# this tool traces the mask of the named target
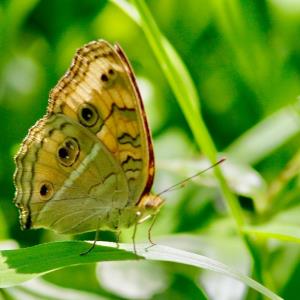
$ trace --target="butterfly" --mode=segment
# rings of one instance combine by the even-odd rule
[[[16,190],[14,202],[19,209],[21,229],[40,228],[47,228],[62,234],[76,234],[100,229],[116,231],[130,227],[156,214],[164,201],[150,192],[154,176],[154,158],[152,141],[141,97],[132,68],[125,54],[119,45],[112,45],[102,39],[88,43],[77,51],[70,68],[50,93],[47,114],[33,126],[24,140],[15,158],[16,168],[14,179]]]

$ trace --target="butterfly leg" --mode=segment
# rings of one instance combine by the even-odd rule
[[[95,236],[92,246],[90,247],[85,251],[81,253],[80,252],[80,256],[84,256],[90,253],[95,247],[99,237],[99,220],[98,218],[97,228],[95,234]]]
[[[146,248],[146,250],[147,250],[152,247],[156,245],[156,244],[157,243],[153,242],[151,234],[151,232],[157,218],[157,214],[154,214],[153,217],[152,221],[148,230],[148,241],[149,241],[151,245]]]
[[[119,248],[120,244],[119,243],[121,234],[121,230],[120,230],[116,232],[116,248]]]
[[[135,254],[137,254],[135,239],[136,238],[137,228],[138,222],[135,222],[132,236],[133,248]]]

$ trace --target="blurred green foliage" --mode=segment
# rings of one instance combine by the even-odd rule
[[[202,114],[218,150],[230,159],[224,165],[224,173],[232,189],[238,196],[249,226],[244,230],[251,234],[261,257],[264,284],[286,299],[297,299],[300,278],[299,247],[300,238],[297,232],[300,228],[299,143],[300,122],[298,97],[300,93],[300,47],[298,35],[300,28],[300,2],[295,0],[216,0],[208,1],[152,0],[147,3],[160,29],[180,55],[191,75],[201,99]],[[17,211],[12,202],[14,191],[12,178],[14,170],[13,157],[28,130],[46,111],[48,93],[69,66],[76,49],[89,41],[100,38],[119,43],[126,52],[135,70],[144,100],[154,139],[157,173],[154,190],[158,192],[203,168],[203,160],[186,121],[142,31],[132,19],[113,3],[102,0],[73,1],[0,0],[0,125],[1,131],[0,154],[0,236],[4,247],[15,247],[14,240],[22,247],[46,241],[69,238],[58,236],[44,230],[20,232]],[[2,292],[4,298],[10,296],[20,299],[24,290],[38,299],[43,299],[37,288],[47,291],[54,290],[58,293],[52,299],[63,299],[65,288],[89,292],[86,299],[187,299],[254,299],[256,295],[245,292],[245,288],[231,279],[177,265],[146,263],[145,268],[132,263],[125,268],[116,262],[88,266],[73,267],[46,275],[43,282],[34,282],[20,289],[10,288]],[[189,183],[185,188],[166,195],[166,204],[159,216],[153,235],[157,241],[217,258],[243,272],[251,275],[251,260],[224,205],[221,194],[215,187],[215,181],[210,174],[200,177],[198,184]],[[139,227],[139,240],[146,240],[148,224]],[[138,286],[140,276],[148,279],[145,287]],[[123,232],[122,240],[129,241],[131,232]],[[101,239],[114,239],[110,233],[103,233]],[[89,234],[80,238],[94,238]],[[148,275],[156,273],[157,279]],[[127,276],[130,269],[132,276]]]

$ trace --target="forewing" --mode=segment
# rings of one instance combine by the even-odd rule
[[[154,170],[154,162],[152,144],[144,109],[131,67],[124,53],[119,46],[113,47],[105,41],[100,40],[88,44],[78,50],[70,69],[52,91],[50,95],[49,114],[62,113],[76,121],[96,135],[112,154],[123,170],[127,179],[129,190],[129,206],[136,205],[144,194],[149,193],[152,185]]]

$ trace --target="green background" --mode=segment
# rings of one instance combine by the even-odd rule
[[[264,229],[252,237],[259,250],[263,273],[263,284],[287,299],[297,299],[300,276],[299,251],[300,208],[299,203],[299,133],[300,125],[298,97],[300,93],[300,1],[268,0],[243,1],[229,0],[197,1],[164,0],[146,2],[161,31],[177,51],[189,71],[201,100],[202,115],[220,155],[229,158],[223,165],[226,179],[238,198],[250,230]],[[68,236],[59,236],[45,230],[22,232],[19,228],[17,211],[12,202],[14,195],[13,177],[14,167],[13,157],[30,127],[45,113],[49,92],[67,69],[77,48],[92,40],[102,38],[112,43],[119,42],[133,65],[145,103],[146,110],[154,140],[157,174],[153,191],[158,192],[204,168],[207,164],[198,147],[161,67],[140,27],[114,3],[100,0],[76,1],[0,0],[0,220],[0,236],[4,249],[19,246],[28,246],[47,241],[73,238]],[[68,268],[43,277],[47,282],[35,282],[22,289],[40,299],[36,294],[40,287],[44,293],[52,288],[64,298],[62,287],[68,287],[80,298],[79,290],[89,292],[84,297],[106,297],[112,299],[201,299],[206,294],[209,299],[256,299],[257,295],[248,294],[241,284],[225,277],[177,265],[142,262],[113,263]],[[200,253],[218,259],[251,276],[249,255],[235,228],[234,219],[226,208],[221,194],[211,173],[207,173],[197,181],[164,196],[166,203],[159,216],[152,235],[157,242]],[[146,241],[148,224],[139,227],[138,241]],[[115,240],[113,234],[105,232],[99,235],[102,240]],[[131,230],[122,234],[121,241],[130,241]],[[2,293],[15,296],[16,290],[12,288]],[[76,237],[93,239],[93,233]],[[290,235],[284,236],[283,230],[290,230]]]

